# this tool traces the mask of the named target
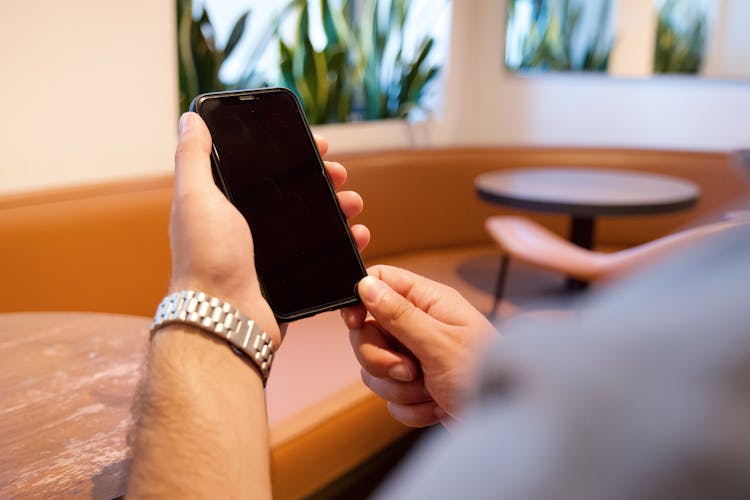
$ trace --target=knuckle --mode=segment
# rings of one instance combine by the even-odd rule
[[[405,300],[399,300],[397,301],[393,301],[392,308],[392,317],[394,322],[401,322],[407,320],[413,313],[415,306],[409,302]]]
[[[426,296],[425,298],[427,304],[435,304],[441,301],[444,297],[446,291],[442,290],[436,287],[431,287],[425,291]],[[446,286],[448,289],[447,291],[454,290]]]
[[[175,162],[179,161],[182,157],[190,155],[195,152],[195,145],[191,142],[186,141],[182,141],[178,143],[175,154]]]
[[[377,264],[367,268],[368,275],[372,275],[377,276],[384,270],[386,266],[382,264]]]

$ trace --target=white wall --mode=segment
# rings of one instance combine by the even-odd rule
[[[653,72],[658,19],[658,13],[653,0],[618,0],[614,5],[616,24],[614,33],[616,33],[614,45],[608,63],[608,74],[615,76],[638,77],[652,76]]]
[[[35,0],[5,6],[0,24],[0,59],[3,63],[0,93],[5,99],[0,131],[0,193],[169,172],[172,166],[177,110],[173,1],[133,0],[125,2]],[[560,76],[528,78],[507,74],[502,70],[504,2],[496,0],[454,0],[454,29],[444,117],[436,123],[409,127],[396,123],[320,127],[319,131],[330,137],[334,151],[445,144],[593,145],[723,150],[750,145],[750,83],[732,83],[663,77],[649,80],[620,80],[602,77]]]
[[[750,17],[750,3],[746,0],[726,0],[721,3],[717,18],[717,24],[716,31],[710,40],[708,56],[703,69],[704,73],[711,75],[726,75],[733,78],[750,78],[750,34],[747,28],[747,22]]]
[[[536,77],[523,77],[502,72],[502,48],[500,43],[504,16],[504,3],[496,0],[454,0],[455,9],[465,13],[454,12],[456,20],[471,18],[470,27],[464,27],[464,35],[472,37],[471,48],[466,51],[473,63],[460,77],[462,93],[471,111],[451,139],[460,142],[514,144],[587,145],[724,150],[750,145],[750,82],[741,83],[673,77],[631,80],[572,75]]]
[[[125,2],[93,0],[45,0],[15,1],[4,0],[0,20],[0,94],[4,100],[0,130],[0,191],[17,191],[171,171],[175,138],[177,108],[174,1],[132,0]]]

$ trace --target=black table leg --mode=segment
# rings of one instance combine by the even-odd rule
[[[592,217],[577,217],[573,216],[571,220],[569,240],[573,243],[588,250],[593,249],[593,244],[595,225],[595,219]],[[569,277],[566,283],[566,288],[570,290],[580,290],[588,288],[588,282]]]

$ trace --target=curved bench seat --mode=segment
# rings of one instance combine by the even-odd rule
[[[357,221],[369,225],[374,238],[363,256],[368,264],[385,263],[401,266],[453,286],[482,311],[491,307],[498,252],[484,229],[484,222],[490,215],[518,213],[478,201],[472,183],[478,173],[505,168],[548,165],[574,165],[640,169],[685,177],[699,184],[703,196],[696,210],[683,214],[645,218],[603,219],[598,229],[601,242],[623,247],[648,241],[705,216],[730,199],[750,194],[727,154],[573,148],[527,148],[467,147],[401,151],[383,151],[333,156],[350,170],[346,188],[360,191],[365,201],[365,211]],[[170,176],[157,177],[0,196],[0,256],[4,286],[0,288],[0,312],[29,311],[80,311],[116,313],[150,317],[166,289],[171,270],[167,227],[172,193]],[[275,497],[292,498],[312,494],[409,431],[391,419],[383,403],[364,388],[344,328],[337,313],[328,313],[293,324],[269,382],[269,416],[272,426]],[[512,311],[513,302],[538,291],[529,284],[558,287],[561,277],[553,275],[534,281],[515,271],[512,300],[503,306]],[[533,219],[561,235],[565,230],[564,217],[533,215]],[[326,356],[309,356],[321,341],[326,347]]]

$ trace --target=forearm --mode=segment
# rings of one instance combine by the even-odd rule
[[[191,327],[174,325],[159,331],[153,339],[146,380],[140,394],[135,452],[128,490],[130,496],[246,498],[271,498],[267,421],[262,381],[257,371],[247,362],[232,352],[225,342]]]

